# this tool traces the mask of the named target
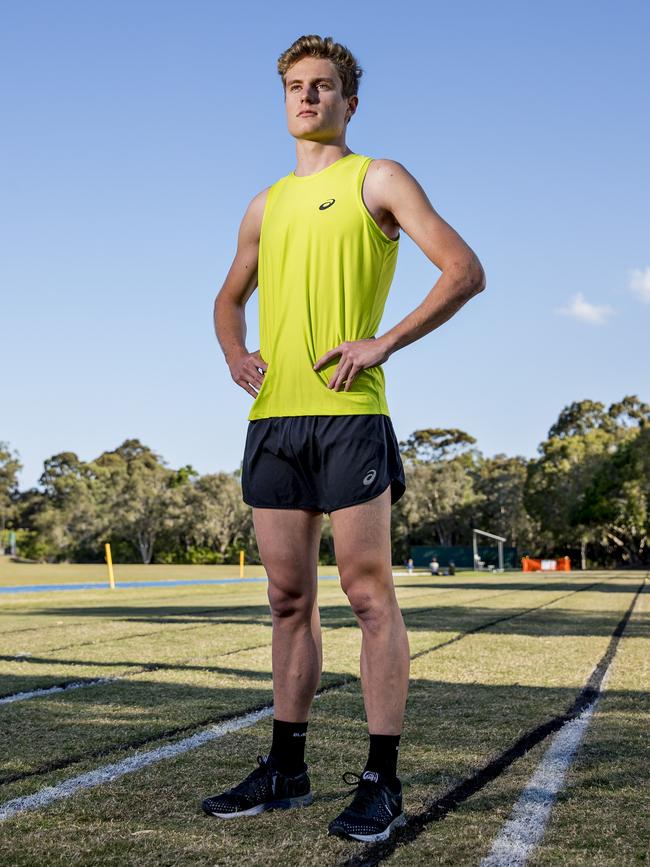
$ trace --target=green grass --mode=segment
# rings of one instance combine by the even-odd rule
[[[64,563],[60,564],[20,563],[10,561],[8,557],[0,556],[0,586],[13,586],[37,584],[108,582],[108,569],[106,563],[90,564]],[[113,564],[114,577],[117,583],[121,581],[173,580],[186,579],[192,580],[203,579],[239,578],[239,565],[170,565],[120,564]],[[265,573],[263,566],[244,564],[244,577],[264,577]],[[336,566],[319,566],[319,575],[337,575]]]
[[[2,597],[0,651],[1,695],[83,679],[114,677],[116,682],[0,706],[0,735],[5,746],[0,772],[2,803],[133,754],[183,737],[225,716],[237,715],[271,702],[270,651],[271,629],[264,583],[207,586],[30,593]],[[606,649],[615,628],[643,577],[640,573],[590,573],[431,576],[425,573],[395,578],[412,648],[411,683],[399,762],[407,811],[412,816],[507,748],[524,733],[567,709]],[[314,702],[308,737],[308,758],[316,802],[307,809],[224,823],[201,814],[200,799],[234,783],[251,770],[256,754],[268,752],[271,718],[192,751],[0,824],[0,864],[278,865],[338,864],[362,849],[357,844],[326,836],[327,823],[349,799],[341,773],[362,768],[367,748],[366,725],[358,678],[360,633],[336,580],[318,585],[324,637],[324,686],[339,685]],[[648,729],[648,592],[641,595],[619,650],[608,686],[534,864],[639,864],[650,849],[645,741]],[[431,823],[387,860],[405,865],[476,865],[486,853],[549,741],[543,742],[438,823]],[[55,566],[8,565],[0,571],[0,584],[17,585],[15,571],[26,570],[24,584],[105,580],[105,567]],[[121,567],[131,580],[189,577],[237,577],[238,567]],[[321,574],[336,574],[335,567],[322,567]]]

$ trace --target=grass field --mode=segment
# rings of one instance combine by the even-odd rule
[[[650,729],[650,590],[642,572],[484,575],[463,572],[452,578],[416,574],[395,577],[411,645],[411,683],[399,763],[409,823],[392,845],[369,847],[327,836],[327,823],[350,799],[342,772],[362,770],[368,744],[359,677],[360,633],[336,579],[336,567],[322,567],[319,594],[324,645],[323,693],[314,703],[306,748],[316,802],[309,808],[225,822],[202,815],[200,799],[238,782],[268,750],[271,729],[270,620],[264,582],[16,593],[1,596],[0,699],[1,720],[0,815],[0,851],[1,864],[286,865],[324,864],[478,865],[486,855],[553,736],[539,727],[564,716],[609,648],[615,655],[602,696],[556,802],[542,842],[531,854],[530,865],[597,865],[650,864],[648,737]],[[105,581],[105,566],[0,565],[0,587]],[[116,566],[117,580],[238,578],[237,567]],[[48,802],[52,787],[83,777],[94,785]],[[127,774],[124,761],[148,754],[158,759]],[[172,756],[151,752],[173,744],[193,746]],[[122,769],[118,778],[94,773],[111,765]],[[71,685],[77,687],[26,697],[32,691]],[[225,720],[242,727],[217,737]],[[266,708],[257,722],[242,720],[249,712]],[[264,576],[261,567],[246,567],[248,578]],[[631,609],[619,640],[611,638]]]

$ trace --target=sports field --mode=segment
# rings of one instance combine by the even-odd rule
[[[399,574],[395,578],[411,644],[411,684],[399,763],[408,822],[389,843],[367,846],[327,836],[327,823],[350,799],[342,772],[362,770],[368,744],[358,674],[360,634],[332,567],[320,567],[319,593],[324,645],[324,674],[310,722],[307,749],[315,801],[311,807],[225,822],[203,815],[200,800],[239,781],[270,746],[272,687],[270,671],[271,626],[264,581],[39,591],[1,594],[1,683],[0,854],[1,864],[284,865],[326,864],[477,865],[501,847],[486,863],[515,864],[522,836],[538,833],[539,844],[528,851],[529,865],[649,864],[650,589],[644,572],[486,575],[462,572],[451,578]],[[0,566],[0,587],[105,582],[104,566]],[[236,567],[117,566],[117,581],[237,580]],[[582,735],[563,780],[558,779],[562,746],[557,739],[580,724]],[[557,799],[547,804],[548,824],[538,801],[540,772],[556,781]],[[519,800],[519,837],[502,831]],[[246,567],[247,578],[264,577],[261,568]]]

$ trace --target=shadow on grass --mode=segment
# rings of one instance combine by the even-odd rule
[[[110,683],[54,693],[46,697],[4,705],[0,710],[0,736],[5,747],[0,764],[0,785],[51,772],[85,760],[103,758],[115,752],[138,748],[168,738],[192,732],[203,726],[233,718],[272,704],[273,698],[271,673],[247,669],[223,668],[217,674],[237,678],[233,685],[167,683],[150,679],[146,681],[116,680]],[[320,689],[328,689],[357,679],[347,673],[326,671],[322,675]],[[22,682],[21,687],[28,690],[31,686]]]
[[[408,631],[429,631],[455,633],[478,630],[491,632],[526,635],[589,636],[595,637],[609,634],[615,609],[577,611],[560,607],[550,607],[582,591],[578,589],[555,598],[545,599],[532,606],[493,607],[485,606],[436,604],[410,608],[405,603],[401,609]],[[165,606],[155,606],[150,609],[112,606],[89,609],[77,608],[57,609],[50,612],[59,616],[86,616],[120,622],[173,625],[228,625],[237,627],[271,625],[271,618],[268,606],[253,605],[239,608],[240,615],[233,617],[231,607],[214,607],[208,615],[205,610],[187,606],[181,610],[170,607],[168,616],[164,615]],[[349,604],[320,606],[321,626],[328,629],[356,627],[357,622]],[[108,639],[113,642],[139,637],[126,634]],[[71,644],[47,650],[49,653],[77,646]],[[101,643],[104,639],[99,637],[94,640],[85,640],[83,644]],[[650,623],[650,615],[638,614],[640,619]],[[13,656],[5,654],[0,659],[14,660]],[[524,617],[537,611],[536,616]]]
[[[4,709],[6,756],[0,771],[0,784],[46,775],[82,762],[107,762],[119,758],[125,751],[157,745],[163,740],[192,733],[202,727],[272,704],[271,676],[247,669],[227,668],[221,672],[239,678],[239,686],[203,686],[165,683],[158,681],[115,683],[61,694],[55,699],[32,701],[26,715],[17,703]],[[409,754],[401,777],[406,787],[424,787],[431,792],[456,784],[480,762],[495,755],[524,731],[565,712],[577,695],[577,688],[467,683],[455,683],[423,678],[411,680],[402,749]],[[367,739],[360,683],[356,678],[342,672],[325,672],[320,688],[345,687],[329,694],[325,717],[317,717],[311,728],[317,752],[322,754],[324,746],[331,751],[330,761],[335,771],[358,770],[365,757]],[[615,691],[607,694],[610,702],[648,706],[648,692]],[[259,725],[259,750],[268,749],[269,722]],[[320,792],[321,800],[335,800],[345,794],[345,786]]]
[[[433,579],[429,582],[408,584],[400,583],[399,588],[416,588],[468,590],[501,590],[525,592],[537,592],[542,591],[553,592],[557,591],[564,592],[589,590],[600,593],[634,593],[643,575],[641,571],[638,580],[615,584],[608,583],[615,576],[599,579],[595,585],[593,581],[564,581],[556,582],[552,580],[536,583],[524,581],[508,582],[497,581],[493,582],[488,579],[484,582],[453,581],[445,581]]]

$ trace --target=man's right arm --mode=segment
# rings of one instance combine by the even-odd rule
[[[262,375],[259,369],[266,370],[267,366],[258,351],[249,354],[245,344],[246,333],[245,306],[257,286],[259,242],[263,212],[268,191],[268,187],[257,195],[250,203],[240,225],[236,254],[222,287],[215,299],[214,308],[214,322],[215,332],[230,370],[233,380],[254,397],[262,384]]]

